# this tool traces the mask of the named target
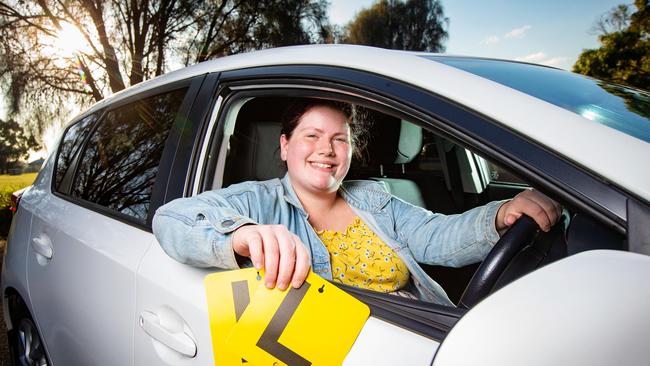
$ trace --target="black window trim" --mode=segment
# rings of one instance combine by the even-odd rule
[[[73,177],[77,177],[79,166],[79,155],[85,152],[88,141],[96,130],[105,119],[107,113],[128,104],[183,88],[188,88],[177,114],[182,115],[189,115],[196,94],[205,75],[201,75],[159,86],[111,103],[92,113],[84,113],[73,122],[65,129],[66,133],[74,124],[78,123],[84,118],[95,113],[100,113],[99,118],[91,124],[90,129],[81,146],[74,160],[74,172]],[[147,216],[144,223],[132,216],[110,209],[98,204],[71,196],[72,184],[68,185],[65,193],[57,192],[55,185],[56,164],[54,165],[51,180],[50,189],[53,195],[74,204],[148,232],[152,232],[151,225],[151,219],[153,215],[151,204],[154,200],[154,196],[160,195],[166,184],[166,178],[162,187],[158,184],[159,174],[157,174],[152,192],[152,196]],[[162,165],[165,156],[176,151],[168,151],[168,146],[172,134],[171,131],[165,143],[158,173],[167,168]],[[59,149],[57,149],[55,162],[58,162]],[[65,135],[65,132],[61,137],[60,143]]]
[[[514,131],[483,115],[438,95],[383,76],[355,70],[322,66],[272,66],[230,71],[221,73],[219,91],[230,91],[230,87],[276,85],[301,85],[314,89],[336,90],[343,95],[358,95],[366,99],[386,105],[392,110],[407,110],[409,118],[420,121],[444,137],[499,164],[518,171],[526,180],[595,217],[620,233],[625,234],[627,217],[626,207],[627,193],[570,162]],[[510,145],[505,148],[492,141],[505,141]],[[559,179],[558,176],[570,177],[571,182]],[[188,173],[194,177],[194,169]]]

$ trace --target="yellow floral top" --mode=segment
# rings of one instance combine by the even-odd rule
[[[402,288],[407,284],[410,274],[404,263],[389,246],[384,243],[360,218],[356,217],[352,224],[347,227],[344,233],[336,231],[324,230],[316,232],[329,251],[331,260],[333,280],[344,284],[386,293],[396,291]]]

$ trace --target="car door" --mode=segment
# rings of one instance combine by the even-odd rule
[[[153,240],[150,233],[76,205],[57,197],[53,197],[36,208],[32,226],[32,248],[49,247],[51,255],[49,259],[41,253],[42,249],[32,249],[27,260],[29,291],[35,316],[53,364],[131,365],[133,310],[135,288],[134,273],[142,256]]]
[[[137,271],[134,316],[137,321],[132,329],[134,336],[134,365],[212,365],[212,351],[203,278],[211,271],[181,264],[167,256],[156,241],[145,254]],[[189,185],[187,178],[192,156],[196,155],[196,135],[205,122],[212,116],[210,105],[215,102],[212,98],[218,75],[212,74],[206,77],[196,89],[191,110],[186,111],[184,123],[172,132],[167,150],[175,152],[164,163],[164,177],[158,178],[165,181],[164,194],[152,204],[152,210],[165,202],[182,196],[185,187]]]
[[[140,324],[142,329],[135,332],[136,364],[214,365],[213,354],[223,350],[213,349],[211,339],[216,335],[210,333],[205,277],[218,269],[197,269],[178,263],[167,256],[158,245],[154,245],[147,252],[141,264],[138,276],[136,313],[141,317]],[[392,365],[399,361],[415,365],[428,365],[432,359],[442,334],[441,329],[446,329],[464,312],[438,307],[424,311],[419,307],[402,312],[398,304],[380,297],[379,299],[366,299],[375,313],[366,323],[345,361],[344,365]],[[210,108],[204,114],[201,128],[195,129],[205,133],[193,135],[194,143],[178,144],[193,147],[194,155],[187,155],[186,171],[173,174],[169,184],[176,178],[184,183],[185,190],[167,200],[183,195],[193,195],[215,184],[224,184],[224,169],[232,171],[238,168],[225,160],[227,155],[237,155],[232,137],[235,124],[248,113],[240,110],[245,103],[251,99],[248,94],[275,94],[274,88],[259,87],[258,81],[254,79],[241,86],[247,93],[230,93],[232,85],[223,82],[204,104]],[[430,325],[440,320],[439,327],[427,328],[418,322],[419,331],[404,325],[417,318],[426,320]],[[255,110],[269,121],[275,113],[260,107]],[[305,337],[314,337],[315,342],[318,338],[317,330],[305,329]],[[263,130],[262,137],[273,139],[273,143],[277,144],[277,136],[268,134]],[[248,141],[251,146],[267,146],[264,141]],[[317,93],[319,89],[312,85],[307,87]],[[176,161],[184,159],[177,155]]]
[[[188,141],[178,144],[186,148],[185,156],[175,159],[183,168],[171,175],[169,184],[177,188],[165,197],[166,202],[175,198],[194,195],[248,178],[251,165],[261,167],[262,173],[251,179],[269,179],[268,172],[274,170],[273,152],[275,147],[253,155],[241,146],[267,147],[276,143],[277,135],[268,133],[277,127],[279,115],[275,97],[289,98],[298,96],[332,98],[370,105],[380,110],[387,110],[399,117],[413,120],[442,136],[478,151],[489,152],[488,156],[502,163],[504,150],[511,162],[516,156],[517,168],[532,170],[531,156],[540,175],[570,176],[572,190],[594,184],[591,178],[575,172],[573,167],[497,124],[434,95],[394,80],[354,70],[311,66],[282,66],[253,68],[223,72],[219,78],[219,85],[204,104],[206,108],[199,126],[188,130]],[[136,363],[157,364],[213,364],[211,357],[213,350],[208,337],[213,337],[208,328],[207,299],[203,282],[206,274],[217,270],[189,268],[168,258],[155,244],[146,254],[141,266],[138,281],[137,313],[143,316],[142,331],[136,331]],[[463,309],[419,302],[388,295],[374,294],[347,289],[351,294],[370,306],[371,314],[344,363],[348,365],[391,365],[395,364],[430,365],[438,347],[449,331],[465,313]],[[254,164],[240,163],[228,156],[260,158]],[[268,102],[246,110],[247,102],[269,97]],[[237,130],[241,120],[252,123],[252,129]],[[318,336],[316,330],[305,330],[305,337]],[[497,148],[490,140],[500,141]],[[151,333],[161,334],[158,338]]]
[[[53,194],[44,194],[36,204],[32,228],[31,249],[27,258],[28,284],[33,311],[52,363],[65,365],[83,364],[90,365],[130,365],[133,361],[133,331],[135,320],[135,275],[141,259],[154,240],[147,224],[150,203],[156,194],[156,178],[167,137],[187,100],[189,82],[184,82],[167,90],[155,90],[109,107],[103,115],[87,134],[59,180],[54,173]]]

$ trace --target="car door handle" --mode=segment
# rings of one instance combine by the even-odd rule
[[[32,247],[35,252],[49,260],[53,255],[53,250],[50,239],[46,235],[43,235],[32,238]]]
[[[140,315],[140,325],[147,334],[153,338],[184,356],[192,358],[196,355],[197,347],[193,339],[181,329],[176,331],[168,329],[162,325],[157,314],[147,311],[143,311]]]

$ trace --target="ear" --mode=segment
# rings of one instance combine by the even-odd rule
[[[280,137],[280,156],[283,161],[286,161],[287,159],[287,146],[289,141],[285,134],[282,134]]]

